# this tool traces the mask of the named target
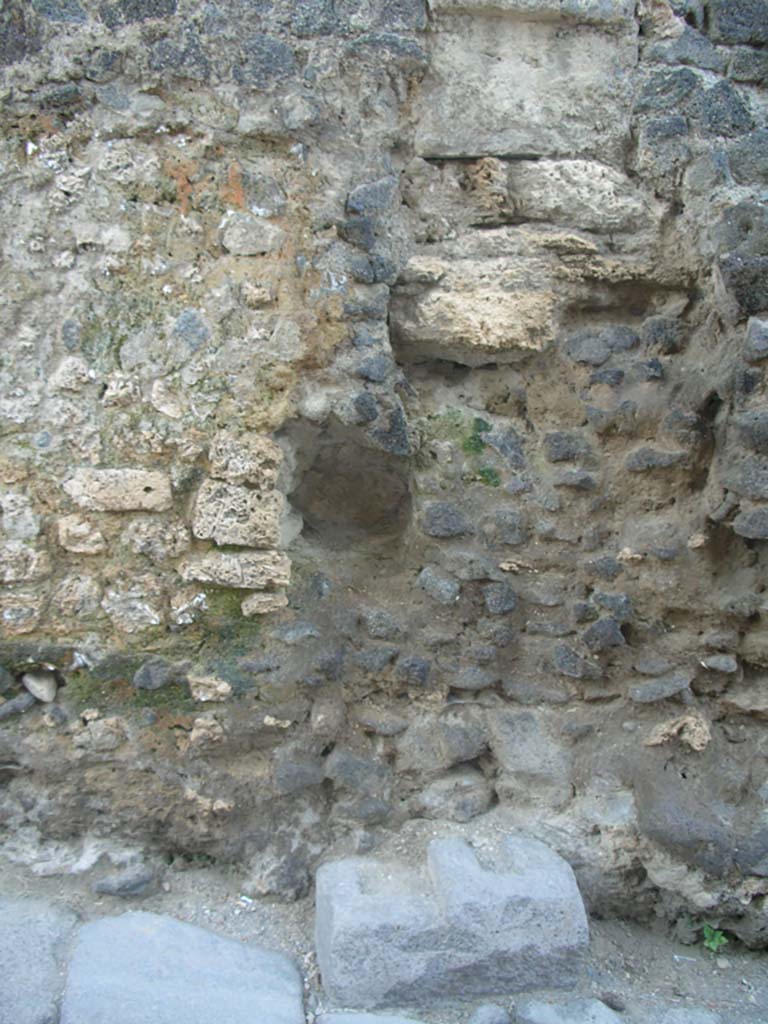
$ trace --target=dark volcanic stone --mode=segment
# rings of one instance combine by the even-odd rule
[[[735,180],[740,184],[746,185],[755,184],[765,184],[768,180],[768,129],[759,129],[745,136],[731,146],[729,153],[729,160],[731,171]]]
[[[556,431],[545,435],[544,444],[546,458],[551,462],[573,461],[591,454],[591,449],[588,443],[582,437],[575,433],[563,431]]]
[[[242,59],[234,63],[233,74],[237,83],[263,90],[292,76],[296,71],[296,64],[293,50],[287,43],[273,36],[257,33],[246,38],[241,45]]]
[[[483,596],[487,610],[492,614],[506,614],[514,611],[517,605],[517,597],[511,586],[504,581],[487,584],[483,589]]]
[[[605,617],[597,620],[582,634],[582,640],[589,649],[595,653],[601,652],[613,647],[624,646],[626,641],[621,631],[619,622],[614,617]]]
[[[32,0],[32,5],[38,14],[50,21],[76,24],[86,22],[88,17],[86,13],[76,0]]]
[[[768,256],[743,256],[730,254],[720,258],[718,265],[723,284],[735,303],[739,314],[743,318],[749,317],[768,309]]]
[[[768,0],[709,0],[710,34],[714,41],[733,44],[738,43],[755,45],[768,43]]]
[[[410,686],[414,686],[423,687],[427,685],[431,669],[431,665],[430,661],[419,656],[413,655],[401,658],[397,665],[396,672],[398,679],[403,683]]]
[[[656,348],[666,355],[677,353],[683,348],[686,335],[685,325],[680,319],[659,315],[647,318],[642,325],[641,332],[642,340],[646,345]]]
[[[133,677],[133,685],[136,689],[155,690],[171,684],[182,684],[186,682],[189,663],[173,663],[159,657],[151,657],[138,670]]]
[[[630,472],[637,473],[647,472],[659,469],[665,469],[675,466],[685,458],[685,452],[675,452],[663,451],[647,447],[643,447],[632,452],[625,458],[625,466]]]
[[[739,414],[732,419],[739,440],[742,445],[758,453],[768,454],[768,409],[761,409]]]
[[[41,42],[38,26],[33,11],[25,0],[11,0],[0,8],[0,66],[9,65],[24,59],[40,50]]]
[[[406,417],[402,407],[399,403],[389,411],[385,427],[379,427],[370,431],[368,436],[378,447],[392,455],[405,456],[411,454],[411,445]]]
[[[121,26],[153,19],[169,17],[176,13],[177,5],[177,0],[115,0],[115,2],[102,3],[99,9],[100,17],[109,29],[115,29]]]
[[[420,523],[422,531],[429,536],[439,538],[448,538],[472,534],[475,530],[461,511],[455,506],[447,502],[430,502],[425,506]]]
[[[640,93],[635,109],[639,113],[658,113],[667,114],[671,111],[681,108],[685,101],[699,88],[700,78],[690,69],[683,68],[667,72],[654,72],[647,80]]]
[[[711,137],[717,136],[736,137],[750,131],[754,126],[754,120],[746,104],[732,84],[722,81],[698,95],[691,105],[691,113],[697,120],[702,134]]]
[[[386,209],[393,203],[398,191],[398,180],[395,176],[391,175],[372,182],[360,185],[349,193],[346,205],[349,212],[355,214],[365,214]]]
[[[741,511],[732,524],[735,533],[747,539],[768,540],[768,507],[753,509],[749,512]]]
[[[567,677],[577,679],[597,679],[601,674],[600,667],[580,655],[566,644],[560,644],[555,647],[554,656],[555,667],[559,673]]]
[[[764,86],[768,84],[768,52],[744,48],[736,50],[733,54],[731,65],[729,71],[731,78],[737,81],[743,81]]]

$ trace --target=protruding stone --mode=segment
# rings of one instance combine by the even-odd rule
[[[24,673],[21,679],[22,684],[37,700],[47,703],[53,702],[56,698],[58,686],[54,671],[38,670]]]
[[[77,469],[74,474],[64,485],[64,490],[80,507],[97,511],[128,511],[135,510],[162,511],[170,508],[172,501],[170,482],[166,474],[161,472],[136,469],[85,469]]]
[[[201,539],[211,539],[219,545],[239,545],[258,548],[273,548],[278,544],[280,536],[280,520],[283,508],[283,496],[275,490],[265,492],[216,480],[204,481],[198,493],[192,520],[193,535]]]
[[[266,592],[252,594],[245,598],[241,604],[241,612],[243,616],[248,617],[272,613],[288,606],[288,596],[283,592]]]
[[[106,550],[106,542],[100,530],[92,524],[77,514],[73,514],[57,519],[57,534],[59,543],[65,550],[78,554],[94,555],[99,554]]]
[[[434,1005],[541,987],[570,987],[576,983],[582,955],[588,944],[588,926],[584,907],[572,870],[563,859],[535,839],[506,836],[484,855],[482,865],[476,853],[460,838],[435,840],[429,844],[426,869],[353,858],[325,864],[316,873],[316,945],[323,984],[329,996],[339,1003],[369,1008],[402,1005]]]
[[[212,477],[234,483],[247,483],[265,490],[273,488],[276,484],[283,457],[282,449],[267,436],[256,434],[248,434],[238,435],[223,431],[215,436],[208,451]]]
[[[178,569],[184,581],[196,581],[228,587],[257,590],[262,590],[273,587],[286,587],[290,581],[290,573],[291,563],[287,556],[277,551],[259,552],[247,552],[234,554],[219,552],[211,552],[205,555],[188,557]]]
[[[187,680],[193,700],[197,702],[221,702],[227,700],[232,694],[232,686],[228,682],[212,675],[201,675],[190,673]]]

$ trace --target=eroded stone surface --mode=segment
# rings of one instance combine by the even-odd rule
[[[323,986],[334,1001],[366,1007],[433,1004],[534,987],[573,985],[578,972],[580,958],[588,942],[587,919],[571,867],[540,842],[511,836],[498,843],[489,868],[482,868],[475,852],[460,839],[435,840],[429,845],[426,870],[354,859],[324,864],[317,873],[316,941]],[[365,948],[365,961],[358,955]]]
[[[78,469],[72,478],[64,483],[64,490],[80,507],[97,511],[120,511],[141,510],[162,511],[171,507],[172,499],[169,478],[164,474],[156,471],[133,469]]]

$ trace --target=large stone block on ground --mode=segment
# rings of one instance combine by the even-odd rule
[[[479,14],[459,26],[438,22],[432,40],[431,69],[419,92],[416,115],[416,151],[425,158],[496,156],[593,156],[618,165],[628,130],[632,70],[636,60],[636,32],[610,34],[585,26],[564,33],[558,24]]]
[[[56,1019],[56,1008],[62,985],[61,967],[67,941],[76,922],[76,917],[70,911],[32,900],[0,900],[0,960],[2,967],[0,974],[0,1024],[48,1024]]]
[[[574,986],[589,937],[585,908],[572,871],[565,861],[539,841],[522,837],[505,837],[479,861],[477,854],[460,838],[436,840],[429,845],[426,868],[354,858],[324,864],[318,871],[316,882],[316,947],[323,985],[330,998],[342,1005],[364,1008],[437,1005],[538,988]]]
[[[61,1024],[176,1024],[254,1024],[304,1024],[301,977],[288,957],[217,936],[210,932],[161,915],[139,912],[94,921],[80,929],[68,972],[61,1013]]]

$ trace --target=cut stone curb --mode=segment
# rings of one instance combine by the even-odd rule
[[[62,1003],[61,1024],[113,1024],[117,1012],[121,1024],[229,1024],[304,1024],[301,977],[288,957],[217,936],[211,932],[153,913],[137,912],[92,922],[80,929],[70,964]]]
[[[0,901],[0,960],[2,967],[0,974],[0,1024],[48,1024],[56,1019],[58,999],[63,985],[62,963],[64,948],[77,920],[73,913],[36,900],[4,900]]]
[[[325,864],[318,870],[316,882],[316,949],[324,989],[335,1003],[367,1009],[445,1005],[489,996],[542,988],[574,987],[589,939],[586,913],[571,867],[540,841],[522,837],[503,837],[484,856],[483,866],[467,843],[457,837],[430,842],[425,869],[355,857]]]

